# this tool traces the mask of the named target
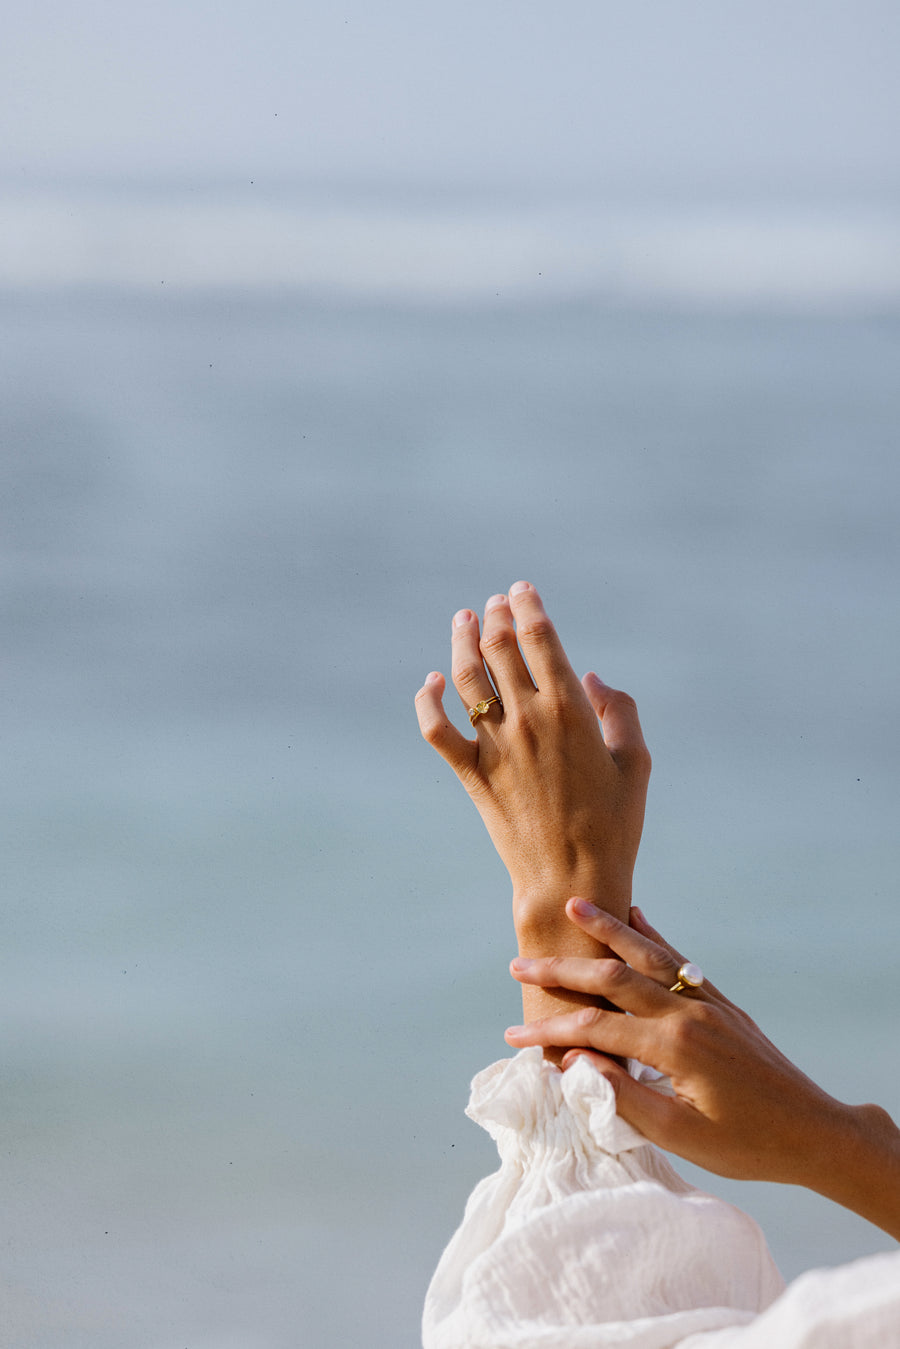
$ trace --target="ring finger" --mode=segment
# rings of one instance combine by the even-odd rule
[[[635,970],[671,992],[679,980],[681,969],[686,965],[692,970],[697,970],[673,947],[656,941],[618,920],[611,915],[580,899],[571,899],[567,905],[567,915],[582,929],[611,949]],[[701,975],[702,985],[680,990],[694,997],[698,996],[728,1002],[724,996]]]
[[[604,1054],[635,1058],[645,1063],[651,1063],[653,1058],[652,1048],[654,1036],[652,1024],[641,1018],[596,1008],[583,1008],[577,1011],[555,1015],[525,1025],[508,1027],[504,1037],[516,1049],[533,1045],[599,1049]]]
[[[452,680],[459,696],[471,717],[473,708],[480,703],[499,698],[489,677],[479,646],[479,626],[477,617],[471,610],[462,609],[454,616],[451,636],[452,652]],[[494,715],[502,709],[499,701],[494,701],[483,715]]]

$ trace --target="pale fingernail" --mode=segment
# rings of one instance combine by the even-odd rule
[[[471,611],[467,609],[462,609],[455,614],[453,621],[453,626],[458,627],[462,626],[471,621],[473,616]]]
[[[441,676],[440,672],[432,671],[427,676],[425,682],[426,684],[432,684],[440,680],[442,676]]]
[[[518,581],[511,586],[509,591],[510,595],[518,595],[532,589],[531,585],[525,581]]]
[[[511,963],[511,967],[516,970],[522,972],[526,971],[536,963],[533,959],[522,957],[515,957]]]
[[[600,911],[597,907],[585,900],[580,898],[572,899],[572,909],[580,915],[586,917],[595,917],[599,915]]]
[[[524,1026],[512,1026],[507,1028],[504,1033],[506,1037],[519,1038],[525,1033],[526,1027]]]
[[[503,605],[506,603],[506,596],[503,594],[495,594],[486,601],[485,609],[488,610],[494,609]]]

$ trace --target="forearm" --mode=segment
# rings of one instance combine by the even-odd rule
[[[842,1107],[823,1147],[816,1149],[812,1173],[803,1178],[803,1182],[827,1198],[853,1211],[900,1241],[900,1131],[886,1111],[874,1104],[855,1107]]]

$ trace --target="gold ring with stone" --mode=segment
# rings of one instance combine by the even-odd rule
[[[700,988],[704,982],[704,974],[698,965],[686,961],[678,970],[676,983],[672,985],[669,991],[677,993]]]
[[[485,714],[493,704],[498,704],[502,712],[502,704],[499,696],[493,696],[489,698],[478,702],[472,707],[468,709],[468,714],[470,722],[473,726],[479,717]]]

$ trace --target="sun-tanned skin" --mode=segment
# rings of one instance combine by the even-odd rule
[[[632,890],[632,875],[641,835],[650,763],[633,699],[608,687],[593,674],[577,679],[535,587],[521,582],[487,601],[482,632],[472,610],[457,612],[452,625],[452,680],[466,709],[498,693],[501,700],[476,720],[474,739],[465,738],[448,719],[443,708],[444,677],[433,671],[415,699],[422,734],[452,767],[478,809],[512,881],[514,921],[521,955],[536,956],[552,952],[591,955],[601,949],[589,935],[579,931],[566,919],[565,900],[573,893],[585,895],[627,922]],[[533,1018],[585,1000],[583,994],[524,989],[525,1014]]]
[[[618,1111],[653,1142],[718,1174],[804,1185],[853,1210],[900,1240],[900,1132],[880,1106],[845,1106],[817,1087],[779,1052],[748,1017],[709,983],[687,995],[669,992],[683,959],[630,905],[632,876],[642,828],[650,762],[633,700],[592,675],[577,680],[535,588],[523,582],[487,602],[482,633],[474,612],[460,610],[452,628],[452,677],[465,708],[499,693],[501,701],[476,720],[474,740],[455,729],[443,710],[444,676],[432,672],[415,700],[422,734],[453,768],[474,802],[511,877],[519,955],[510,970],[522,985],[525,1026],[507,1030],[507,1040],[516,1047],[539,1045],[566,1068],[574,1055],[589,1053],[616,1090]],[[632,1079],[613,1055],[636,1058],[668,1075],[677,1094],[671,1099]]]
[[[547,958],[529,962],[513,960],[510,971],[519,982],[566,988],[609,1000],[628,1016],[596,1007],[554,1016],[506,1031],[507,1041],[516,1047],[538,1045],[565,1048],[564,1069],[589,1045],[598,1051],[588,1054],[617,1091],[617,1112],[661,1146],[720,1175],[803,1185],[849,1208],[900,1240],[900,1133],[885,1111],[876,1105],[848,1106],[828,1095],[780,1053],[749,1017],[709,983],[687,994],[670,992],[684,958],[634,909],[630,927],[577,898],[566,907],[573,924],[609,948],[620,959]],[[637,1059],[670,1077],[676,1096],[666,1096],[633,1079],[610,1055]]]

